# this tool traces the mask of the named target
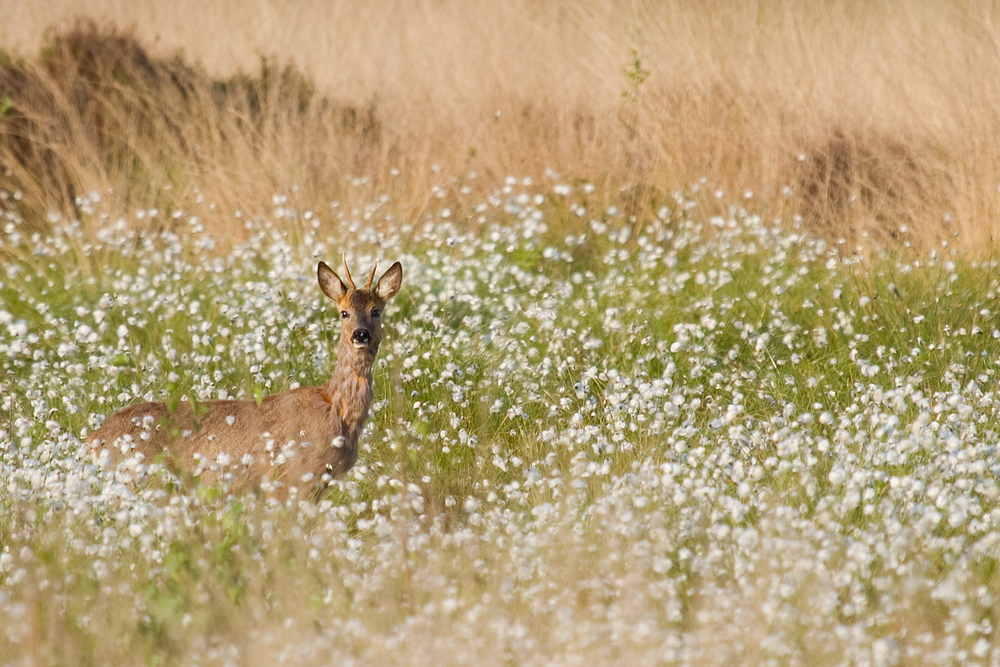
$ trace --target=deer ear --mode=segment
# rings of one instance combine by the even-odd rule
[[[320,261],[317,268],[318,281],[321,289],[324,294],[335,301],[339,300],[348,290],[347,286],[343,282],[335,272],[324,262]]]
[[[402,269],[401,264],[397,261],[381,276],[374,290],[377,296],[386,301],[393,297],[399,291],[402,280]]]

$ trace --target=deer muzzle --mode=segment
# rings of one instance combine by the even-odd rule
[[[366,348],[371,340],[371,335],[366,329],[360,329],[353,332],[351,336],[351,341],[354,347],[358,349]]]

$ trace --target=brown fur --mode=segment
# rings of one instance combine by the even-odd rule
[[[294,389],[265,397],[262,401],[224,400],[195,404],[183,400],[172,414],[164,402],[148,402],[123,408],[87,437],[96,458],[101,459],[106,451],[112,463],[133,456],[147,463],[162,455],[167,463],[214,481],[222,469],[233,471],[235,487],[257,484],[266,478],[285,487],[312,487],[348,472],[357,459],[358,442],[373,396],[371,369],[382,338],[380,317],[374,315],[399,290],[403,271],[397,261],[371,289],[374,268],[366,286],[356,289],[348,271],[349,288],[325,263],[319,262],[318,275],[321,290],[338,304],[339,314],[348,313],[348,318],[341,317],[342,335],[337,347],[337,363],[329,381],[319,386]]]

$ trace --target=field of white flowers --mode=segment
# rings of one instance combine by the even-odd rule
[[[996,664],[1000,549],[999,282],[996,262],[974,263],[950,255],[859,258],[754,212],[749,192],[722,217],[703,215],[687,193],[677,193],[649,220],[594,206],[588,185],[508,179],[506,188],[480,204],[441,209],[413,225],[385,218],[382,199],[361,210],[299,210],[277,195],[270,220],[233,219],[251,231],[251,241],[226,252],[200,225],[197,212],[136,211],[148,233],[106,215],[96,194],[80,206],[102,226],[95,239],[79,222],[57,221],[52,235],[34,233],[10,213],[0,236],[0,546],[0,662],[7,664],[348,664],[470,665]],[[376,399],[356,468],[318,500],[288,503],[199,486],[197,480],[155,467],[96,468],[81,440],[109,414],[129,402],[259,396],[327,379],[339,326],[314,277],[317,259],[336,262],[343,251],[353,267],[400,260],[404,268],[404,289],[385,313],[385,338],[376,367]]]

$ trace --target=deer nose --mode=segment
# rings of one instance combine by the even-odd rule
[[[371,340],[371,336],[368,330],[363,329],[359,329],[354,331],[351,337],[352,342],[367,344]]]

